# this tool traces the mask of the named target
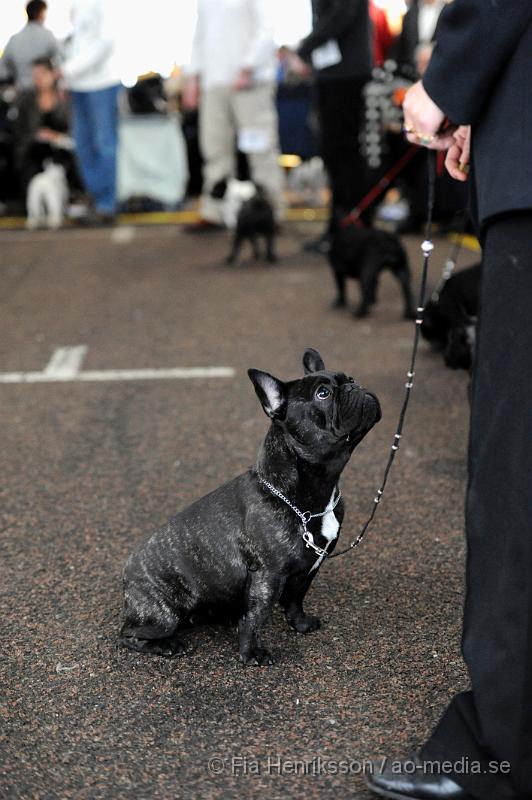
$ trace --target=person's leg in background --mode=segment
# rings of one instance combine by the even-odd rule
[[[81,175],[86,188],[93,198],[97,213],[107,216],[113,216],[116,212],[116,188],[118,132],[118,100],[119,86],[114,86],[107,89],[91,92],[72,92],[73,122],[73,129]]]
[[[456,760],[464,756],[481,763],[487,774],[458,774],[454,780],[480,800],[514,800],[532,797],[532,315],[532,211],[497,218],[487,227],[484,238],[481,311],[473,388],[469,467],[469,485],[466,504],[466,528],[468,545],[467,582],[462,650],[470,673],[472,691],[456,695],[421,754],[425,760]],[[510,774],[490,774],[488,760],[510,762]]]
[[[93,128],[90,115],[89,100],[89,93],[74,91],[70,93],[72,109],[72,120],[73,136],[75,141],[76,155],[82,180],[86,189],[90,194],[94,195],[95,184],[94,180],[97,170],[97,154],[93,138]]]
[[[93,167],[95,174],[93,178],[93,194],[97,212],[106,215],[115,215],[117,205],[117,161],[118,139],[118,96],[120,89],[119,85],[102,90],[88,93],[89,97],[90,117],[93,128],[92,135],[96,153],[96,158]]]
[[[222,203],[218,200],[212,198],[210,193],[215,184],[224,179],[234,177],[235,172],[236,135],[234,118],[231,111],[230,100],[231,89],[227,87],[215,87],[201,92],[199,115],[200,149],[204,160],[203,171],[203,191],[200,204],[200,215],[202,219],[223,226]]]
[[[319,80],[316,85],[316,96],[319,121],[321,132],[321,151],[330,180],[332,197],[331,203],[333,211],[337,209],[343,211],[352,210],[368,191],[367,165],[360,151],[359,139],[363,109],[362,90],[366,79],[358,78]]]
[[[279,143],[278,118],[274,98],[275,89],[272,84],[264,83],[243,91],[234,91],[231,98],[234,115],[236,119],[240,148],[246,151],[249,161],[252,181],[264,187],[273,206],[276,219],[281,220],[284,212],[283,193],[283,173],[279,163]]]

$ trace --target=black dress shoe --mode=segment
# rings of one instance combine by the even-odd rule
[[[456,783],[446,775],[438,774],[434,767],[434,762],[428,762],[428,768],[424,768],[423,762],[417,757],[400,761],[388,760],[383,767],[380,762],[375,762],[371,771],[366,774],[366,784],[373,793],[392,800],[474,800],[472,796],[467,793]]]

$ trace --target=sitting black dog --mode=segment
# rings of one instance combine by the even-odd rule
[[[478,315],[481,277],[481,264],[477,264],[452,275],[438,292],[434,294],[425,309],[421,330],[422,334],[434,347],[443,351],[446,365],[454,369],[471,369],[474,355],[476,319]]]
[[[346,307],[346,279],[351,277],[359,281],[361,293],[361,301],[355,313],[357,317],[368,316],[371,306],[376,302],[379,276],[382,270],[389,269],[400,283],[404,300],[404,318],[411,319],[415,317],[414,301],[412,296],[410,272],[407,254],[398,237],[394,234],[371,228],[359,227],[355,224],[344,224],[344,215],[335,212],[332,228],[331,245],[329,253],[329,260],[336,283],[338,293],[334,308]]]
[[[278,260],[275,251],[275,239],[276,227],[273,209],[264,189],[256,184],[256,192],[254,196],[244,202],[238,212],[231,251],[226,260],[227,264],[233,264],[237,259],[242,245],[247,239],[251,243],[253,254],[256,260],[260,259],[259,239],[264,238],[266,246],[266,258],[269,263],[274,263]]]
[[[202,618],[238,619],[241,661],[245,664],[264,665],[274,663],[271,655],[261,644],[261,630],[279,600],[289,624],[301,634],[318,629],[319,619],[304,612],[302,603],[324,557],[334,549],[344,512],[338,488],[339,478],[355,447],[382,416],[377,398],[341,372],[326,371],[320,354],[308,348],[303,355],[305,377],[284,383],[265,372],[248,370],[259,400],[272,421],[255,466],[176,515],[128,558],[124,572],[125,618],[120,641],[134,651],[170,657],[185,650],[177,635],[179,629]]]

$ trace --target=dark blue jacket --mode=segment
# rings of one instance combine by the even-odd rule
[[[472,147],[478,217],[481,223],[495,215],[510,211],[532,209],[532,0],[454,0],[441,14],[436,33],[436,46],[429,66],[423,78],[424,87],[433,100],[455,124],[472,124]]]
[[[371,31],[368,7],[368,0],[312,0],[313,20],[313,29],[309,36],[304,39],[299,48],[299,54],[306,62],[311,60],[312,51],[324,44],[331,39],[335,39],[338,43],[342,56],[342,61],[335,65],[316,72],[316,77],[319,81],[332,79],[369,77],[372,66]]]

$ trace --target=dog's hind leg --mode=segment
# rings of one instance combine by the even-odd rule
[[[337,296],[335,300],[332,305],[333,308],[344,308],[346,305],[346,277],[345,273],[338,269],[333,266],[333,272],[337,290]]]
[[[274,239],[273,235],[268,235],[266,238],[266,258],[269,263],[276,263],[278,259],[275,252],[274,243]]]
[[[253,256],[257,262],[260,258],[260,249],[258,236],[256,234],[252,234],[249,238],[251,244]]]
[[[355,316],[359,318],[366,317],[369,313],[372,299],[375,295],[374,282],[375,282],[376,266],[372,264],[367,264],[363,266],[359,279],[361,295],[361,299],[359,305],[355,311]]]
[[[243,238],[238,231],[234,233],[233,241],[231,251],[227,257],[225,261],[226,264],[234,264],[237,259],[243,242]]]
[[[151,625],[137,626],[130,626],[126,624],[122,629],[120,636],[120,641],[122,645],[129,649],[137,652],[165,657],[173,657],[184,653],[186,648],[184,644],[172,633],[169,634],[168,630],[161,627]]]
[[[179,619],[173,608],[162,597],[133,584],[128,584],[125,590],[125,620],[120,635],[120,643],[131,650],[147,654],[168,657],[179,655],[185,651],[185,645],[175,636],[179,623]]]
[[[63,202],[61,193],[48,192],[47,201],[47,227],[52,230],[57,230],[61,227],[63,220],[63,210],[62,206]]]
[[[411,288],[411,281],[409,271],[408,269],[401,269],[394,273],[401,286],[404,302],[404,306],[403,317],[406,319],[414,319],[416,316],[414,300]]]
[[[401,286],[404,302],[403,318],[408,319],[415,319],[416,316],[414,299],[412,293],[410,272],[407,254],[401,244],[393,261],[390,265],[391,270]]]
[[[29,185],[26,198],[27,214],[26,228],[29,230],[35,230],[41,225],[41,204],[40,193],[34,180],[32,180]]]

